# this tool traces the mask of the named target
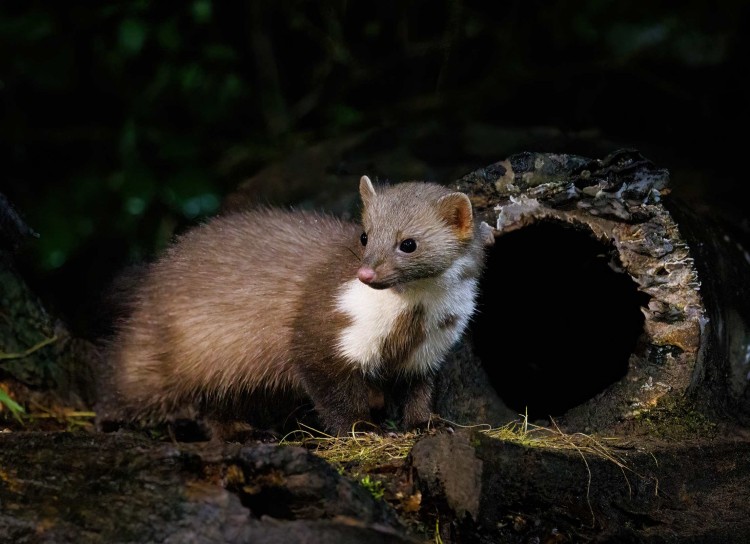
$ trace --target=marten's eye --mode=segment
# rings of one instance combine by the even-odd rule
[[[368,237],[366,233],[364,232],[363,232],[360,237],[361,244],[364,246],[366,246],[368,241]]]
[[[410,253],[415,251],[417,247],[416,241],[410,238],[402,241],[399,246],[400,251],[406,253]]]

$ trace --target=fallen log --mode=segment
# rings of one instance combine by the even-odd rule
[[[442,387],[446,398],[438,398],[441,416],[475,424],[480,413],[488,424],[502,423],[508,416],[502,405],[535,418],[553,417],[576,431],[604,430],[645,415],[656,407],[693,404],[700,409],[723,409],[724,415],[748,412],[748,351],[750,300],[747,285],[750,260],[739,245],[727,252],[733,241],[716,227],[705,229],[699,219],[674,202],[668,203],[668,172],[655,166],[636,151],[621,150],[598,161],[571,155],[524,153],[466,175],[455,186],[469,194],[478,216],[496,228],[497,243],[491,248],[481,290],[479,311],[471,330],[472,354],[458,353]],[[460,381],[480,383],[478,390],[468,395]],[[461,391],[459,400],[450,391]]]

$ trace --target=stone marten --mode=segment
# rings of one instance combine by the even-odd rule
[[[433,378],[449,348],[460,338],[475,308],[477,284],[491,230],[485,223],[475,224],[469,197],[433,183],[411,182],[375,188],[366,175],[359,181],[363,208],[361,225],[317,213],[263,209],[217,217],[181,236],[162,258],[149,265],[109,348],[116,396],[130,419],[161,420],[189,405],[200,410],[252,392],[298,391],[310,398],[322,423],[330,433],[347,433],[357,421],[371,419],[369,398],[373,389],[381,391],[387,414],[406,430],[425,422],[430,417]]]

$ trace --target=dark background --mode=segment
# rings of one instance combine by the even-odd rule
[[[218,211],[223,196],[262,167],[315,143],[371,129],[402,135],[391,144],[413,153],[408,134],[427,124],[440,136],[421,145],[424,164],[459,162],[474,169],[504,158],[507,151],[562,151],[598,155],[601,142],[636,147],[657,164],[672,171],[675,194],[703,212],[726,219],[737,232],[747,234],[749,226],[738,192],[743,188],[748,119],[748,3],[736,0],[664,2],[615,2],[599,0],[483,2],[457,1],[379,2],[163,2],[136,0],[124,2],[0,2],[0,157],[2,164],[0,187],[40,237],[25,246],[17,261],[34,288],[82,335],[90,331],[90,303],[120,267],[155,254],[181,228]],[[472,145],[455,140],[468,126],[501,128],[527,135],[517,143],[485,147],[484,153],[471,153]],[[551,150],[548,137],[535,140],[533,134],[554,134],[558,143]],[[439,176],[439,169],[427,169],[424,176]]]

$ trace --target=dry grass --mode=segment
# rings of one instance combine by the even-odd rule
[[[365,467],[382,464],[389,461],[400,460],[406,458],[416,440],[418,433],[394,433],[386,435],[376,433],[374,427],[366,423],[360,423],[347,435],[343,437],[332,436],[313,428],[303,425],[301,429],[288,434],[281,440],[282,444],[302,446],[312,450],[317,455],[328,461],[338,465],[355,464]]]
[[[411,432],[382,434],[376,432],[376,428],[365,422],[355,426],[349,434],[343,437],[336,437],[306,426],[285,436],[282,443],[307,447],[324,459],[339,464],[355,463],[368,464],[402,459],[406,457],[420,434],[431,432],[431,425],[422,433]],[[530,424],[524,415],[521,419],[496,428],[486,425],[463,426],[445,420],[433,419],[434,424],[438,422],[451,427],[474,429],[488,437],[523,446],[549,450],[574,451],[581,455],[585,460],[587,456],[595,456],[609,461],[627,471],[625,461],[613,450],[615,439],[596,437],[582,433],[567,434],[560,430],[553,421],[551,427],[546,427]]]

